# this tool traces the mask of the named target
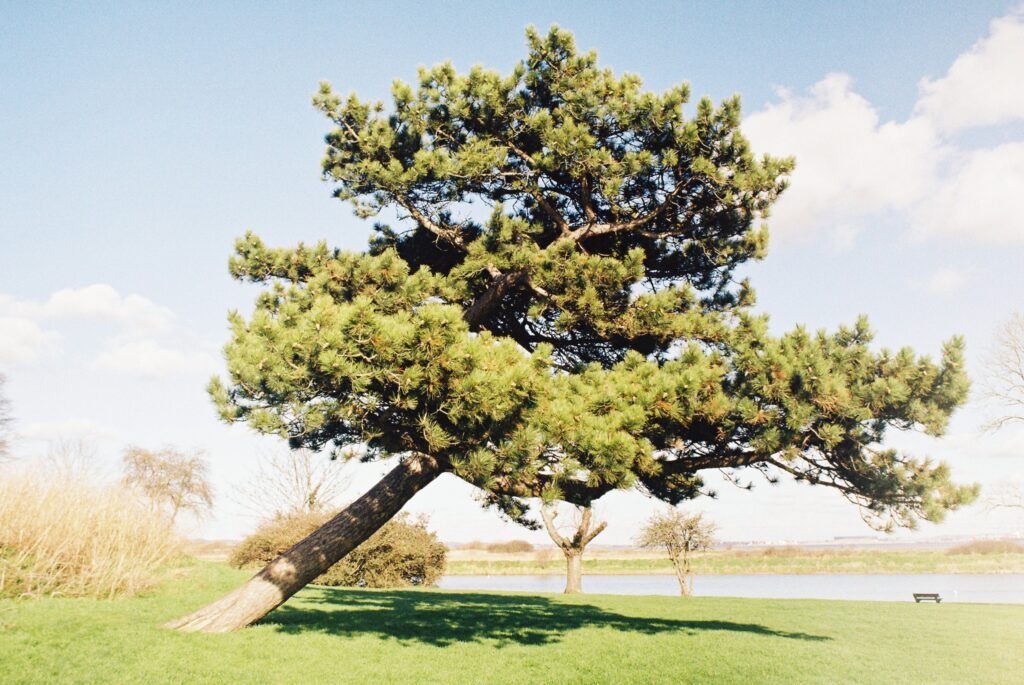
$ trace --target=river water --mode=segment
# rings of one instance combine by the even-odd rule
[[[794,598],[893,601],[913,601],[912,593],[939,593],[944,602],[1005,603],[1024,604],[1024,574],[874,574],[866,575],[844,574],[823,575],[730,575],[696,576],[694,580],[694,594],[698,596],[722,596],[760,598]],[[565,576],[553,575],[444,576],[438,584],[442,589],[494,591],[517,591],[533,593],[560,592],[564,589]],[[674,576],[662,575],[584,575],[583,591],[595,594],[650,595],[679,595],[678,584]]]

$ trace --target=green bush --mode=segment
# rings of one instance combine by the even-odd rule
[[[317,584],[333,586],[360,586],[384,588],[435,584],[445,570],[447,549],[427,527],[427,517],[412,518],[405,514],[399,514],[358,547],[313,582]],[[334,513],[313,513],[301,512],[276,517],[262,525],[233,550],[229,562],[239,568],[265,565],[332,517]]]

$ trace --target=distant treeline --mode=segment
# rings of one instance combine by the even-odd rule
[[[459,546],[460,549],[465,549],[478,550],[495,553],[521,553],[533,551],[534,547],[532,544],[524,540],[512,540],[508,541],[488,543],[480,541],[473,541]]]

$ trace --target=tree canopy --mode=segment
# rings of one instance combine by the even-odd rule
[[[584,506],[612,489],[636,486],[672,505],[706,492],[701,471],[751,469],[835,488],[862,508],[877,526],[912,525],[920,518],[934,521],[976,496],[976,487],[954,484],[946,465],[883,448],[888,430],[920,429],[937,436],[968,393],[961,338],[947,341],[937,362],[908,350],[876,350],[865,319],[831,333],[800,328],[780,336],[769,333],[767,317],[753,313],[754,290],[736,275],[739,266],[766,255],[768,209],[785,187],[793,160],[755,156],[740,130],[739,97],[691,106],[685,83],[658,95],[644,90],[639,77],[599,68],[595,52],[579,52],[570,33],[553,27],[546,35],[528,29],[528,54],[507,76],[477,66],[462,75],[449,63],[420,71],[417,85],[394,82],[390,107],[322,87],[313,102],[333,123],[321,169],[339,199],[353,203],[359,217],[389,216],[394,224],[377,223],[367,253],[346,253],[320,244],[272,249],[251,233],[238,241],[230,272],[237,278],[265,285],[250,318],[233,312],[227,382],[215,378],[209,387],[223,417],[312,449],[364,443],[364,459],[421,453],[482,490],[485,500],[516,520],[528,521],[525,498],[561,499]]]

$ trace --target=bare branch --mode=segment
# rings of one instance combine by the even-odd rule
[[[986,430],[996,430],[1013,423],[1024,423],[1024,314],[1018,313],[1013,314],[997,334],[994,346],[986,362],[987,389],[985,395],[988,400],[1001,408],[1001,414],[990,421],[986,426]]]
[[[672,206],[672,202],[690,183],[679,182],[657,207],[646,214],[637,217],[629,221],[613,223],[588,223],[572,232],[569,237],[577,241],[586,237],[610,234],[638,229],[650,223],[666,212],[668,208]]]
[[[6,379],[1,373],[0,375],[0,461],[5,460],[9,455],[9,426],[11,422],[10,405],[9,401],[3,393],[3,389]]]
[[[998,488],[995,492],[985,499],[988,510],[992,510],[1004,508],[1011,509],[1019,509],[1024,510],[1024,488],[1017,484],[1011,483],[1007,483]]]
[[[607,522],[603,521],[597,525],[590,533],[586,534],[582,542],[585,547],[588,544],[596,537],[607,528]]]
[[[172,523],[181,511],[190,511],[197,515],[205,513],[212,507],[213,493],[208,474],[208,467],[202,451],[184,451],[169,447],[156,451],[135,447],[128,447],[123,455],[124,476],[123,481],[128,487],[138,490],[157,510],[166,509]]]
[[[493,267],[487,271],[495,278],[492,283],[465,311],[463,318],[471,327],[476,327],[481,323],[496,304],[515,286],[526,281],[526,274],[522,271],[503,273]]]
[[[555,524],[555,519],[557,516],[557,511],[549,507],[541,507],[540,513],[545,525],[547,532],[552,539],[560,548],[565,549],[569,546],[569,541],[559,533]]]
[[[456,227],[443,227],[432,220],[417,207],[408,196],[398,193],[393,193],[396,202],[406,210],[421,226],[446,242],[462,251],[466,251],[466,246]]]
[[[351,475],[346,471],[342,462],[330,460],[327,456],[307,449],[292,450],[283,449],[261,455],[250,479],[236,490],[236,500],[252,512],[264,518],[275,515],[299,512],[318,513],[331,510],[339,505],[340,498],[350,485]]]

